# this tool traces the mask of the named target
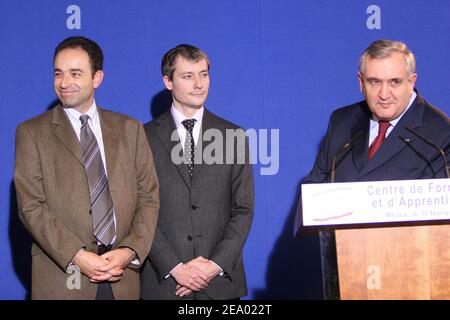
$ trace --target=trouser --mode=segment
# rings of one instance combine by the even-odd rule
[[[114,297],[112,289],[111,284],[109,281],[105,281],[97,284],[97,291],[96,300],[115,300]],[[99,245],[98,250],[98,254],[101,255],[105,253],[106,252],[111,250],[111,246],[109,246]]]

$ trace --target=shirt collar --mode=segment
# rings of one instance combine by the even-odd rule
[[[174,107],[172,103],[171,109],[171,113],[174,120],[177,128],[182,125],[182,121],[186,120],[187,119],[195,119],[197,124],[201,125],[204,112],[204,108],[203,106],[199,109],[196,112],[191,118],[187,117]]]
[[[392,127],[396,127],[394,126],[399,122],[401,118],[407,111],[411,106],[413,102],[417,96],[417,93],[413,91],[413,92],[410,98],[407,106],[401,115],[395,119],[389,121]],[[379,120],[373,113],[372,120],[373,120],[372,125],[373,126],[377,125],[377,124]]]
[[[97,120],[98,116],[98,111],[95,100],[94,100],[92,105],[91,106],[85,114],[89,116],[90,120],[93,122]],[[80,121],[80,116],[83,114],[72,108],[62,108],[65,110],[69,117],[75,120]]]

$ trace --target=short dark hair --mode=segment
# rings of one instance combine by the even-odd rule
[[[103,70],[103,54],[102,50],[98,44],[94,41],[85,37],[79,36],[71,37],[65,39],[61,42],[58,45],[55,49],[54,54],[54,60],[59,52],[65,49],[69,48],[73,49],[76,48],[80,48],[88,54],[92,72],[92,76],[99,70]]]
[[[187,44],[181,44],[171,49],[163,56],[161,64],[161,71],[163,76],[168,76],[169,80],[173,80],[173,76],[175,69],[175,62],[177,57],[180,56],[184,58],[189,61],[197,62],[203,59],[205,59],[207,63],[209,71],[210,65],[209,60],[205,52],[198,48],[194,46]]]

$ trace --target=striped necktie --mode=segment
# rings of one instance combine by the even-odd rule
[[[115,228],[114,221],[113,206],[108,184],[108,180],[106,174],[101,157],[99,146],[95,137],[88,123],[89,115],[81,115],[80,120],[82,125],[81,129],[80,140],[82,151],[82,158],[86,171],[89,186],[92,214],[94,234],[95,238],[104,245],[107,246],[111,243],[115,235]]]

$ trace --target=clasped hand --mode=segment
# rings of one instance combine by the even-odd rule
[[[171,274],[175,279],[177,283],[176,290],[175,294],[180,297],[186,296],[192,293],[192,292],[196,292],[206,288],[211,280],[219,274],[220,270],[217,266],[207,259],[200,256],[192,260],[187,263],[179,265]]]
[[[90,281],[96,283],[104,281],[115,282],[120,280],[125,269],[129,264],[135,255],[133,250],[123,247],[125,248],[118,248],[107,252],[99,256],[96,254],[82,249],[77,253],[73,259],[73,263],[79,267],[81,272],[90,278]]]

